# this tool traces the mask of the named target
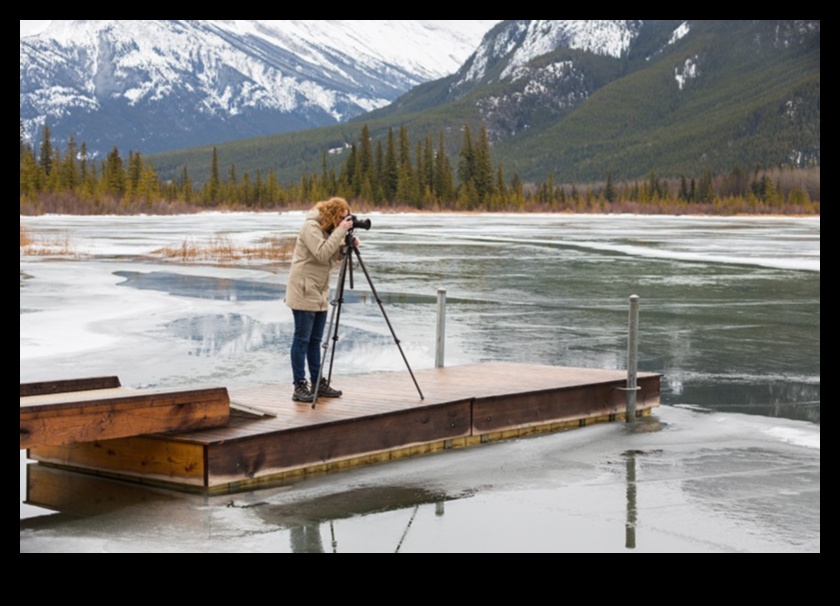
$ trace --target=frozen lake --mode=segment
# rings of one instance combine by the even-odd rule
[[[447,365],[494,360],[625,369],[628,296],[641,296],[639,370],[663,373],[662,432],[641,436],[627,435],[618,424],[501,444],[346,473],[224,499],[151,492],[113,509],[92,506],[88,499],[68,500],[68,511],[53,512],[25,502],[26,459],[21,453],[21,551],[539,551],[819,551],[820,293],[820,218],[714,218],[562,215],[369,214],[374,228],[360,233],[362,257],[412,368],[433,367],[436,289],[447,289]],[[243,245],[298,231],[303,214],[239,214],[166,217],[21,217],[33,238],[65,243],[60,255],[21,256],[20,382],[113,374],[130,387],[243,386],[292,381],[288,358],[293,318],[282,303],[287,267],[271,263],[186,265],[163,260],[154,250],[221,235]],[[343,390],[363,388],[365,372],[406,369],[362,272],[356,268],[354,290],[346,292],[334,372]],[[176,523],[198,509],[202,520]]]

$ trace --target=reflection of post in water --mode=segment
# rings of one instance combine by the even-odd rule
[[[625,528],[625,547],[633,550],[636,546],[636,539],[635,532],[637,517],[636,473],[636,451],[625,451],[626,479],[626,508],[627,512]]]
[[[416,505],[413,510],[410,518],[404,531],[402,536],[399,541],[395,550],[395,553],[399,553],[399,552],[404,541],[419,509],[419,505]]]
[[[290,536],[291,548],[293,553],[323,553],[323,548],[319,524],[314,522],[306,522],[302,524],[291,528]]]
[[[411,516],[396,548],[395,553],[399,553],[403,543],[405,540],[418,511],[419,511],[420,505],[416,505],[413,510]],[[441,501],[435,503],[435,514],[438,518],[445,514],[444,503]]]

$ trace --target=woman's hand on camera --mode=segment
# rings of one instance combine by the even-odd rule
[[[345,231],[348,231],[353,228],[353,221],[352,217],[348,216],[348,217],[344,218],[339,225],[345,229]]]

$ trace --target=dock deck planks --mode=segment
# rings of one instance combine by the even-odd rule
[[[230,390],[232,408],[262,411],[266,414],[231,414],[227,426],[113,440],[101,443],[31,449],[30,456],[36,460],[150,482],[203,491],[233,491],[258,483],[350,466],[534,433],[579,427],[588,423],[623,419],[626,402],[626,371],[493,362],[416,371],[415,375],[425,398],[421,398],[408,372],[387,372],[356,376],[334,376],[333,383],[345,393],[338,399],[320,398],[316,406],[291,401],[291,383]],[[639,372],[636,412],[643,415],[659,404],[660,374]]]

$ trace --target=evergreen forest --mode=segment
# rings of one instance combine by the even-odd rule
[[[125,159],[115,146],[103,161],[90,158],[84,143],[78,144],[71,135],[64,150],[54,147],[49,127],[45,125],[38,149],[24,141],[22,125],[20,143],[20,214],[167,214],[197,212],[204,210],[288,210],[306,208],[314,202],[338,195],[345,198],[359,211],[380,210],[409,211],[634,213],[677,214],[820,214],[819,167],[800,169],[758,166],[746,167],[734,166],[723,175],[707,170],[698,176],[660,176],[653,172],[643,179],[617,182],[609,172],[597,183],[559,183],[550,173],[540,182],[523,182],[517,173],[508,175],[503,165],[494,161],[486,130],[482,125],[476,133],[465,124],[458,153],[450,156],[444,143],[444,134],[413,139],[407,128],[389,129],[385,138],[374,141],[365,123],[356,141],[341,150],[323,150],[320,172],[302,174],[294,182],[280,182],[271,169],[265,174],[237,170],[235,164],[223,165],[214,146],[208,175],[190,175],[185,167],[178,178],[162,180],[138,152],[129,152]]]

